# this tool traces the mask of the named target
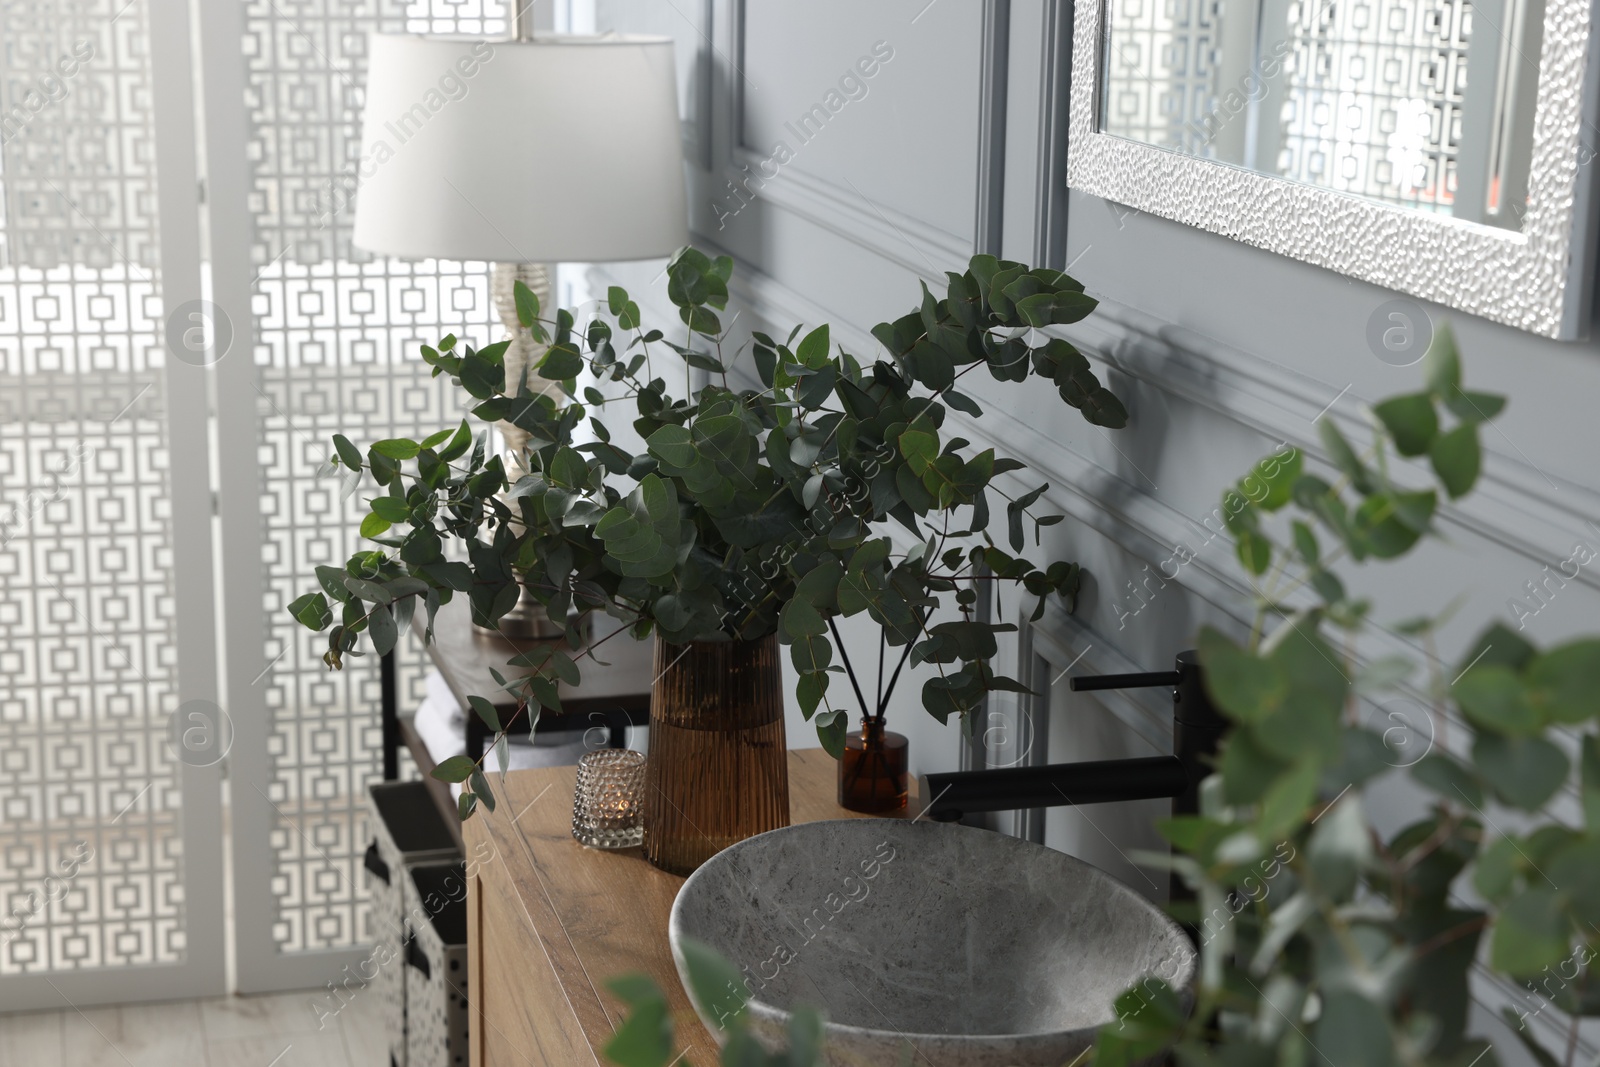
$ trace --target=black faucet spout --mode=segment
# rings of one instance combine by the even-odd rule
[[[1171,686],[1174,704],[1173,755],[1035,766],[1019,766],[922,775],[919,795],[925,799],[924,816],[937,821],[954,821],[970,813],[1166,798],[1173,798],[1173,814],[1192,814],[1198,812],[1198,791],[1228,723],[1210,703],[1196,651],[1179,652],[1173,671],[1071,678],[1070,689],[1080,691]]]
[[[1074,691],[1114,690],[1136,688],[1146,688],[1178,685],[1182,679],[1182,672],[1175,671],[1147,672],[1092,676],[1079,676],[1069,679],[1069,688]]]
[[[1144,758],[1108,760],[923,775],[921,795],[931,798],[926,815],[935,821],[956,821],[967,813],[1177,797],[1189,787],[1189,773],[1176,755]]]

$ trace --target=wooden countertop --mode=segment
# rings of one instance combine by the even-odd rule
[[[480,810],[464,827],[468,875],[469,972],[473,1067],[604,1065],[601,1050],[622,1022],[624,1007],[603,983],[627,972],[648,974],[666,994],[676,1025],[676,1046],[701,1067],[716,1061],[716,1044],[696,1017],[679,980],[667,940],[668,914],[683,879],[649,866],[638,848],[608,852],[582,847],[570,834],[575,767],[510,772],[493,814]],[[836,763],[821,749],[789,752],[791,823],[862,817],[836,806]]]

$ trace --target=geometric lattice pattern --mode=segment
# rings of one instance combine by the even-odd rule
[[[1194,154],[1203,154],[1206,140],[1205,123],[1216,109],[1218,93],[1219,29],[1224,0],[1116,0],[1110,6],[1110,31],[1103,99],[1104,132]]]
[[[1471,21],[1470,0],[1377,0],[1354,4],[1299,0],[1289,8],[1289,31],[1293,49],[1286,71],[1288,90],[1281,117],[1283,134],[1277,171],[1286,177],[1376,200],[1449,213],[1455,194]]]
[[[155,178],[149,74],[143,3],[124,0],[7,0],[0,8],[4,48],[0,63],[0,120],[3,124],[4,226],[0,228],[0,266],[28,266],[47,269],[66,264],[153,271],[156,265]]]
[[[180,788],[167,737],[167,716],[177,708],[162,362],[162,312],[156,268],[155,182],[144,5],[123,0],[37,0],[0,5],[0,113],[4,144],[0,151],[0,616],[0,975],[178,962],[184,955]]]
[[[394,436],[422,436],[463,416],[460,392],[433,381],[417,350],[450,331],[480,346],[501,333],[491,299],[488,264],[378,259],[351,247],[367,32],[504,34],[504,8],[497,3],[387,0],[247,0],[245,49],[256,238],[253,343],[260,375],[258,408],[269,670],[259,683],[268,688],[275,899],[274,939],[284,953],[353,945],[370,933],[361,857],[367,844],[365,787],[381,776],[378,671],[373,658],[347,659],[343,672],[329,672],[320,660],[326,638],[304,631],[284,611],[319,564],[339,565],[360,546],[355,531],[371,489],[347,498],[339,479],[325,470],[331,433],[342,432],[358,443]],[[412,644],[401,648],[400,700],[413,706],[422,698],[422,652]]]

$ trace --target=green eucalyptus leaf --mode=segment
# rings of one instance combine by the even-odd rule
[[[487,400],[504,390],[505,386],[504,367],[485,358],[480,354],[470,354],[462,358],[459,377],[462,387],[473,397],[480,400]]]
[[[359,471],[364,468],[360,451],[343,434],[334,434],[332,438],[338,457],[345,466],[353,471]]]
[[[1473,759],[1479,772],[1500,799],[1509,805],[1528,811],[1537,811],[1565,784],[1570,767],[1568,758],[1558,746],[1540,736],[1509,737],[1481,732],[1473,742]]]
[[[554,381],[562,381],[576,377],[583,370],[584,362],[577,349],[569,343],[551,346],[537,364],[537,369],[542,377]]]
[[[1477,479],[1481,468],[1481,449],[1476,425],[1470,423],[1461,425],[1435,438],[1429,448],[1430,459],[1434,470],[1452,499],[1458,499],[1470,491]]]
[[[1510,668],[1497,664],[1479,664],[1466,671],[1452,687],[1451,693],[1466,715],[1475,725],[1504,734],[1527,736],[1538,732],[1543,724],[1541,714],[1525,699],[1521,680]]]
[[[1428,754],[1412,768],[1412,776],[1420,784],[1453,803],[1465,802],[1475,809],[1481,808],[1484,802],[1482,788],[1474,771],[1451,755],[1436,751]]]
[[[1360,460],[1351,446],[1330,417],[1317,422],[1323,443],[1334,463],[1350,480],[1357,490],[1364,493],[1373,491],[1374,486],[1372,477]]]
[[[1536,886],[1514,897],[1496,917],[1491,942],[1491,961],[1496,968],[1516,976],[1532,976],[1546,968],[1560,963],[1569,953],[1570,928],[1563,910],[1561,893],[1549,886]]]
[[[776,1063],[771,1067],[817,1067],[822,1062],[823,1030],[823,1020],[818,1012],[802,1005],[792,1013],[787,1033],[789,1045],[785,1061]]]
[[[497,711],[492,702],[482,696],[474,695],[469,695],[468,700],[472,709],[489,729],[498,734],[502,729]]]
[[[362,600],[376,604],[385,605],[391,602],[393,598],[392,594],[383,585],[369,580],[351,577],[347,577],[342,580],[346,588]]]
[[[1311,816],[1310,807],[1315,800],[1320,768],[1316,758],[1302,760],[1289,773],[1277,778],[1263,796],[1257,821],[1257,835],[1262,844],[1269,847],[1290,837]]]
[[[1459,356],[1452,330],[1448,323],[1442,323],[1435,332],[1424,358],[1423,367],[1428,387],[1433,394],[1442,397],[1459,390],[1462,377]]]
[[[1293,488],[1303,472],[1303,454],[1297,449],[1290,448],[1287,454],[1277,452],[1259,461],[1248,475],[1239,482],[1237,487],[1240,494],[1265,511],[1277,511],[1291,501]]]
[[[833,613],[837,610],[839,589],[844,573],[844,566],[835,559],[816,566],[796,583],[795,595],[806,600],[821,612]]]
[[[782,631],[791,641],[803,639],[810,636],[820,636],[826,633],[826,623],[815,607],[807,600],[797,596],[789,601],[783,606],[780,616],[780,624]]]
[[[1525,699],[1545,721],[1574,725],[1600,719],[1600,639],[1589,638],[1570,642],[1537,656],[1527,667]]]
[[[1235,547],[1238,558],[1247,571],[1256,576],[1266,573],[1271,564],[1273,546],[1270,540],[1255,529],[1244,529],[1237,535]]]
[[[288,605],[288,612],[302,625],[314,631],[321,631],[332,622],[332,614],[326,599],[321,593],[310,593],[297,598]]]
[[[339,568],[319,565],[315,569],[315,573],[320,585],[327,596],[339,602],[348,602],[353,595],[344,584],[345,572]],[[291,614],[295,613],[291,605]]]
[[[938,439],[934,434],[917,430],[908,430],[901,434],[898,441],[900,452],[905,458],[910,471],[920,479],[938,456]]]
[[[1088,316],[1098,304],[1097,300],[1083,293],[1070,291],[1047,292],[1025,297],[1015,302],[1015,312],[1026,326],[1040,327],[1056,324],[1068,324],[1077,322]]]
[[[1309,566],[1315,567],[1320,561],[1320,547],[1314,531],[1305,523],[1299,520],[1295,520],[1291,524],[1294,544],[1297,552],[1305,563]]]
[[[1276,662],[1258,657],[1241,648],[1212,627],[1204,626],[1200,633],[1199,648],[1206,687],[1217,707],[1236,720],[1246,722],[1260,722],[1281,707],[1289,692],[1289,682]]]
[[[814,715],[827,690],[830,676],[825,672],[802,673],[797,681],[796,696],[803,716],[809,719]]]
[[[1316,1049],[1333,1064],[1367,1067],[1394,1067],[1397,1041],[1391,1031],[1385,1013],[1378,1003],[1352,989],[1326,992],[1311,1039]]]
[[[374,649],[379,656],[387,655],[394,647],[398,639],[398,625],[389,607],[382,605],[375,605],[370,611],[368,617],[368,626]]]
[[[384,587],[395,601],[425,593],[429,589],[429,585],[421,579],[409,576],[401,576],[382,583]]]
[[[370,449],[390,459],[403,460],[414,459],[422,449],[418,442],[407,439],[386,439],[375,442]]]
[[[1379,559],[1391,559],[1403,555],[1416,545],[1423,531],[1412,521],[1407,521],[1398,493],[1378,492],[1366,498],[1351,517],[1356,534],[1361,537],[1372,555]]]
[[[607,980],[606,986],[629,1005],[631,1010],[601,1051],[607,1060],[621,1067],[667,1067],[676,1057],[673,1040],[673,1026],[668,1003],[657,985],[645,975],[627,975]]]
[[[1498,836],[1479,852],[1473,874],[1473,886],[1486,900],[1502,905],[1514,889],[1518,876],[1525,865],[1522,851],[1515,837]]]
[[[687,427],[673,424],[669,424],[655,431],[646,441],[650,454],[658,458],[671,469],[685,469],[693,466],[697,458],[690,431]]]
[[[495,810],[496,801],[487,779],[480,769],[474,768],[470,776],[470,787],[473,793],[491,813]]]
[[[1373,406],[1373,411],[1388,431],[1401,455],[1418,456],[1428,452],[1438,432],[1438,421],[1431,393],[1421,393],[1394,397]]]
[[[1585,824],[1592,836],[1600,837],[1600,735],[1589,733],[1580,740],[1580,755],[1581,771],[1580,794]]]
[[[965,679],[959,676],[933,677],[923,684],[923,707],[942,724],[947,724],[951,715],[963,715],[972,706],[965,695],[969,687]]]
[[[1088,392],[1075,405],[1090,424],[1109,429],[1122,429],[1128,424],[1129,414],[1119,398],[1108,389],[1101,387]]]
[[[1444,402],[1451,412],[1464,422],[1471,423],[1479,423],[1491,420],[1505,408],[1506,398],[1500,395],[1460,390],[1455,390],[1444,395]]]
[[[1287,760],[1316,756],[1325,758],[1337,752],[1340,720],[1351,684],[1339,654],[1318,633],[1310,616],[1288,618],[1263,646],[1282,677],[1288,681],[1288,691],[1281,703],[1255,725],[1257,739],[1270,751]]]
[[[1557,850],[1548,860],[1549,880],[1560,888],[1568,913],[1575,923],[1600,929],[1600,839],[1575,837]]]
[[[980,418],[983,414],[982,408],[970,397],[953,389],[947,388],[942,395],[943,401],[951,407],[964,413],[974,418]]]
[[[431,773],[432,778],[453,784],[467,781],[475,769],[475,762],[463,755],[453,755],[440,762]]]
[[[799,362],[810,368],[818,368],[826,363],[830,347],[829,328],[827,324],[822,324],[806,334],[795,350],[795,355]]]
[[[368,502],[372,513],[389,523],[408,522],[410,515],[410,510],[405,501],[390,497],[377,497]]]
[[[536,294],[519,278],[513,281],[513,294],[516,313],[520,325],[526,328],[532,327],[539,317],[540,311],[540,303]]]
[[[1317,889],[1341,901],[1347,901],[1356,888],[1359,879],[1373,860],[1373,848],[1359,793],[1352,792],[1337,800],[1319,815],[1310,835],[1306,851],[1310,869],[1317,882]]]
[[[791,659],[796,671],[803,674],[827,670],[832,661],[832,645],[826,637],[821,635],[805,635],[793,640],[791,647]]]
[[[815,715],[815,724],[819,740],[823,748],[836,760],[841,759],[845,751],[849,721],[848,716],[844,710],[835,709]]]
[[[471,589],[473,582],[473,573],[470,567],[465,563],[454,561],[445,561],[421,565],[420,569],[431,580],[439,585],[455,591],[462,592]]]
[[[439,450],[439,459],[445,463],[453,462],[466,452],[472,441],[472,434],[467,422],[464,418],[445,448]]]
[[[680,937],[674,947],[675,954],[685,973],[687,989],[701,1015],[715,1019],[722,1028],[734,1024],[743,1016],[748,998],[748,986],[737,968],[710,946],[691,937]]]

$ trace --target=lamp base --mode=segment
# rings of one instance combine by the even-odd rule
[[[515,283],[520,281],[529,288],[539,301],[543,314],[552,304],[551,273],[544,264],[494,263],[491,275],[491,295],[510,342],[504,356],[506,396],[517,396],[525,388],[529,394],[540,394],[552,386],[534,369],[549,346],[535,342],[529,330],[521,325],[515,305]],[[531,435],[508,421],[496,424],[509,456],[508,478],[512,483],[527,470],[521,455]]]
[[[564,636],[567,628],[550,618],[544,606],[524,589],[516,605],[492,627],[473,623],[474,631],[487,636],[496,636],[520,640],[553,640]],[[572,612],[567,622],[576,627],[586,642],[590,612]]]

